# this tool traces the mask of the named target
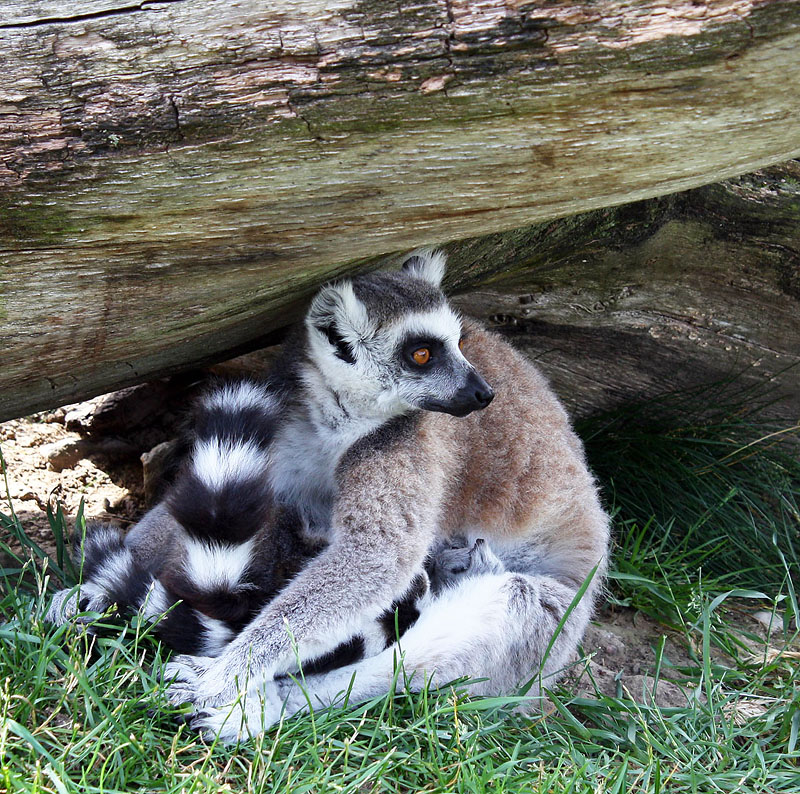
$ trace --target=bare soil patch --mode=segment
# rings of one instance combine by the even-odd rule
[[[68,430],[63,423],[45,420],[43,415],[0,423],[0,443],[8,472],[9,494],[13,508],[29,535],[48,552],[54,551],[54,541],[46,513],[47,501],[61,503],[66,514],[74,519],[82,500],[86,518],[99,521],[113,521],[122,525],[133,524],[144,508],[141,475],[141,462],[137,459],[112,462],[100,453],[85,453],[62,468],[52,465],[48,457],[57,450],[80,445],[84,438],[79,433]],[[3,510],[8,513],[8,505],[4,504]]]

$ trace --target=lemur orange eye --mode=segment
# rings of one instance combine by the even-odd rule
[[[459,340],[458,345],[459,349],[463,352],[464,346],[464,339],[463,337]]]
[[[420,348],[413,352],[412,357],[415,363],[419,365],[423,365],[427,364],[430,359],[430,350],[427,348]]]

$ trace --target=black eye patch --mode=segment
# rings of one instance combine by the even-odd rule
[[[400,353],[401,359],[404,365],[414,370],[428,369],[434,367],[443,361],[446,355],[445,348],[445,343],[441,340],[422,337],[409,337],[404,341],[400,347]],[[430,358],[425,364],[421,365],[414,361],[414,353],[421,349],[427,349],[430,353]]]
[[[335,326],[331,325],[318,329],[325,334],[328,341],[335,349],[335,355],[339,358],[347,363],[351,364],[355,363],[355,358],[352,350],[350,346],[338,333]]]

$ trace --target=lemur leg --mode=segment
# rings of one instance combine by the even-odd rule
[[[592,587],[574,607],[545,660],[545,654],[558,625],[574,600],[577,590],[550,577],[506,572],[467,578],[430,599],[415,625],[394,645],[378,655],[321,675],[306,676],[302,686],[290,678],[281,678],[253,687],[233,709],[227,707],[200,711],[192,724],[209,736],[218,736],[227,742],[258,733],[278,720],[282,712],[289,716],[312,707],[324,707],[336,702],[349,690],[349,701],[356,704],[388,692],[396,676],[398,689],[417,691],[432,679],[434,685],[442,685],[459,678],[486,679],[467,685],[473,694],[513,693],[519,686],[541,671],[529,694],[538,695],[540,682],[551,687],[569,660],[590,618]],[[402,655],[403,671],[397,674],[396,667]]]

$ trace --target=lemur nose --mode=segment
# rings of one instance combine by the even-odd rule
[[[482,409],[488,406],[494,397],[494,392],[490,385],[486,382],[480,374],[473,370],[468,375],[466,387],[464,391],[464,396],[472,402],[473,409]]]
[[[493,399],[495,395],[493,390],[487,385],[487,387],[477,389],[474,394],[475,401],[483,408],[487,407]]]

